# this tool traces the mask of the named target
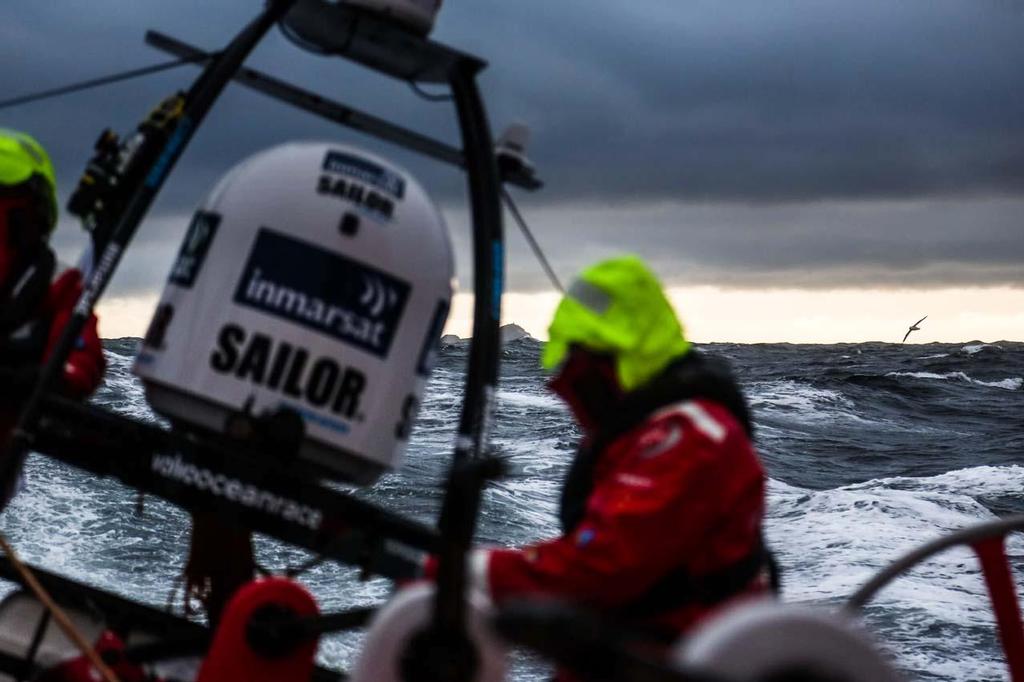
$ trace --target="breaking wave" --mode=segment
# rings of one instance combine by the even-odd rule
[[[771,481],[768,536],[784,567],[785,599],[819,603],[839,603],[891,561],[928,540],[971,525],[997,518],[980,499],[1019,495],[1024,488],[1024,466],[984,466],[952,471],[937,476],[881,478],[828,490],[812,490]],[[904,670],[926,678],[936,676],[942,679],[1003,679],[1006,674],[1001,652],[994,636],[994,622],[979,565],[969,548],[955,548],[930,559],[883,590],[866,610],[867,621]],[[1008,555],[1017,563],[1019,579],[1024,580],[1024,537],[1014,536],[1007,542]]]
[[[1004,348],[997,344],[990,344],[978,342],[979,343],[973,343],[967,344],[960,348],[960,352],[969,355],[974,355],[987,349],[994,349],[1001,350]]]
[[[980,386],[999,388],[1006,390],[1020,390],[1024,384],[1024,378],[1014,377],[993,381],[984,381],[972,378],[962,371],[957,371],[940,374],[929,372],[889,372],[884,376],[895,377],[905,377],[917,379],[951,380],[964,382]]]

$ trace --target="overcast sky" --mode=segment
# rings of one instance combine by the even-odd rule
[[[482,81],[494,129],[519,119],[533,128],[531,155],[548,186],[536,196],[517,194],[528,218],[563,278],[595,258],[630,249],[647,256],[670,286],[738,290],[931,291],[988,288],[1024,302],[1024,3],[1018,0],[734,0],[573,0],[549,1],[447,0],[433,36],[491,61]],[[211,50],[220,46],[262,5],[261,0],[94,1],[69,13],[69,4],[8,0],[0,8],[0,93],[9,96],[167,59],[142,43],[143,31],[152,27]],[[112,296],[145,296],[159,289],[192,208],[227,168],[255,151],[292,138],[328,138],[361,144],[410,168],[444,207],[459,246],[463,282],[469,273],[463,182],[458,173],[294,111],[236,86],[222,98],[182,159],[114,284]],[[150,106],[176,87],[186,87],[197,70],[187,67],[147,79],[0,112],[0,125],[33,131],[51,151],[66,196],[102,127],[129,131]],[[252,65],[422,131],[455,142],[449,105],[421,101],[404,84],[384,81],[357,67],[301,52],[274,32],[251,59]],[[510,234],[509,289],[540,293],[550,288],[517,235]],[[56,243],[69,258],[80,243],[74,222],[66,219]]]

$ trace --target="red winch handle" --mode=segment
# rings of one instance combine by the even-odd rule
[[[259,652],[253,643],[251,625],[262,613],[271,612],[284,613],[293,618],[306,618],[319,614],[315,600],[301,585],[287,578],[271,577],[255,580],[242,587],[228,603],[208,654],[201,667],[196,682],[302,682],[310,679],[314,668],[314,659],[318,643],[315,636],[274,652]]]

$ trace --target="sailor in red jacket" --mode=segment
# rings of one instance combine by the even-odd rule
[[[55,256],[48,243],[58,217],[54,171],[46,151],[29,135],[0,128],[0,456],[17,421],[20,408],[37,379],[39,367],[47,358],[59,337],[82,290],[82,274],[74,268],[58,274]],[[67,396],[85,398],[100,384],[105,365],[94,316],[86,326],[65,364],[61,388]]]
[[[623,625],[658,632],[670,640],[687,631],[706,614],[738,596],[762,594],[770,589],[770,558],[762,542],[765,474],[751,443],[751,424],[745,401],[727,366],[691,347],[656,278],[637,257],[623,257],[602,262],[584,271],[557,308],[542,359],[546,368],[561,367],[549,386],[568,404],[584,436],[566,480],[561,501],[562,537],[517,549],[477,550],[469,557],[471,583],[498,604],[509,598],[548,596],[596,610]]]

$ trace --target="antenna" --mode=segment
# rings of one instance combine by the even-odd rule
[[[543,186],[543,182],[536,178],[534,165],[529,160],[526,155],[526,151],[531,135],[531,131],[525,123],[515,122],[508,126],[498,139],[495,145],[495,156],[503,182],[517,185],[531,191],[539,189]]]
[[[525,154],[530,138],[530,131],[526,123],[516,122],[508,126],[495,143],[495,156],[502,181],[507,184],[515,184],[531,191],[538,189],[544,184],[535,177],[535,168]],[[565,290],[558,277],[511,196],[506,188],[502,186],[502,196],[508,208],[537,259],[554,287],[564,295]]]

